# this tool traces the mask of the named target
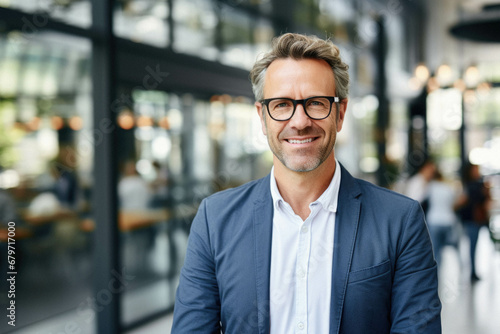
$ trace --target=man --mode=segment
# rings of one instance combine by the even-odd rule
[[[286,34],[274,40],[272,50],[256,63],[251,72],[257,111],[274,157],[274,166],[269,176],[237,188],[212,195],[202,202],[192,225],[186,257],[177,292],[172,333],[360,333],[440,333],[440,303],[437,292],[437,274],[430,241],[420,206],[415,201],[352,177],[335,159],[334,148],[337,132],[342,129],[348,100],[348,66],[341,61],[337,47],[319,38],[294,34]]]

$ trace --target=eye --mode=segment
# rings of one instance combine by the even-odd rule
[[[313,99],[308,101],[307,105],[313,107],[324,107],[328,105],[326,104],[328,101],[324,102],[326,101],[323,99]]]
[[[291,107],[293,107],[293,105],[292,101],[283,99],[278,99],[280,100],[272,100],[274,101],[270,102],[270,106],[272,110],[281,109],[287,109]]]

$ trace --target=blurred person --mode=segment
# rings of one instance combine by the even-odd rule
[[[256,62],[251,72],[257,112],[274,157],[272,170],[268,176],[234,189],[219,192],[203,200],[192,224],[185,261],[176,295],[172,333],[294,333],[417,333],[441,333],[440,304],[437,289],[437,268],[422,210],[416,201],[355,178],[336,160],[334,148],[337,134],[342,128],[348,100],[348,66],[340,57],[338,48],[330,41],[310,36],[289,33],[273,39],[272,50]]]
[[[429,206],[426,218],[433,245],[434,253],[436,261],[440,266],[441,260],[442,250],[444,246],[449,245],[458,246],[457,229],[457,219],[454,209],[454,205],[457,199],[457,195],[455,189],[445,181],[440,171],[436,169],[434,176],[428,186],[428,192]]]
[[[126,161],[123,166],[122,177],[118,183],[118,187],[119,207],[124,210],[145,210],[149,208],[151,193],[147,183],[137,172],[135,161]]]
[[[118,183],[118,193],[119,207],[122,214],[134,214],[134,212],[143,212],[150,209],[151,191],[146,180],[141,177],[137,171],[135,161],[131,160],[124,163],[122,169],[122,176]],[[148,268],[148,261],[145,260],[147,255],[154,248],[155,230],[152,226],[144,226],[140,228],[135,228],[127,233],[122,233],[124,252],[130,249],[130,253],[125,253],[124,257],[127,262],[125,263],[132,271],[136,270],[143,271]]]
[[[428,187],[429,183],[433,177],[436,170],[435,163],[431,160],[426,160],[414,175],[408,179],[405,189],[404,194],[409,197],[419,202],[426,213],[428,207]]]
[[[17,222],[17,215],[15,203],[10,194],[4,189],[0,189],[0,227],[5,228],[7,227],[9,222]]]
[[[166,167],[162,167],[158,161],[153,161],[152,165],[155,171],[155,177],[150,184],[151,189],[152,193],[151,203],[151,207],[156,208],[164,208],[167,206],[168,192],[168,170]]]
[[[457,202],[455,208],[463,225],[470,243],[470,252],[469,252],[471,268],[470,277],[472,281],[476,281],[480,279],[477,275],[476,270],[476,264],[475,257],[478,238],[481,227],[489,225],[489,214],[488,209],[491,199],[489,190],[484,181],[480,173],[478,165],[471,164],[467,164],[464,169],[464,190]]]
[[[76,209],[78,202],[78,193],[79,189],[77,177],[75,173],[72,169],[65,166],[57,162],[52,164],[50,170],[52,176],[54,180],[53,189],[53,193],[63,208]]]
[[[75,149],[69,145],[63,144],[59,146],[59,151],[56,158],[48,162],[46,171],[36,179],[37,202],[40,195],[46,198],[50,198],[58,202],[57,209],[77,209],[79,197],[79,184],[76,172],[76,156]],[[49,213],[50,209],[48,206],[46,210],[36,210],[45,213]]]

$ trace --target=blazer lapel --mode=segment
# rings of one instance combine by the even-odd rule
[[[351,262],[354,249],[357,230],[359,221],[361,202],[359,198],[361,194],[360,190],[354,178],[341,166],[341,183],[339,193],[335,227],[333,262],[332,269],[332,288],[330,318],[330,334],[339,333],[343,306],[347,284],[348,274],[350,270]]]
[[[270,189],[270,178],[268,175],[259,185],[261,189],[256,193],[260,194],[259,198],[254,201],[254,241],[255,263],[255,268],[257,295],[257,305],[259,333],[264,334],[269,333],[270,327],[270,278],[271,252],[272,232],[273,204]]]

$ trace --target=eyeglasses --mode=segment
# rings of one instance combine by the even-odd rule
[[[277,121],[286,121],[292,118],[295,112],[297,105],[300,104],[304,107],[304,111],[309,118],[316,120],[321,120],[326,118],[330,115],[332,107],[332,103],[337,103],[340,101],[339,97],[321,96],[316,96],[305,99],[297,100],[286,98],[276,98],[264,99],[260,101],[266,108],[271,118]]]

